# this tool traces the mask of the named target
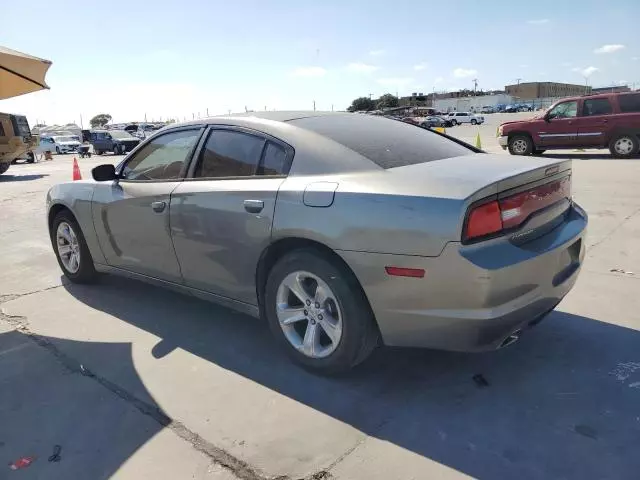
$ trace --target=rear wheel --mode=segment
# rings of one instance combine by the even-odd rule
[[[509,138],[508,144],[509,152],[513,155],[529,155],[534,151],[533,144],[531,138],[525,135],[517,135]]]
[[[0,164],[0,174],[2,174],[6,172],[9,168],[11,164],[12,163],[7,163],[3,164]]]
[[[457,119],[456,121],[455,119],[451,121],[452,125],[454,126],[458,125]]]
[[[56,215],[51,225],[50,232],[51,241],[60,267],[67,278],[74,283],[89,283],[95,280],[97,273],[94,267],[93,260],[82,232],[73,215],[67,210],[63,210]]]
[[[638,153],[639,149],[639,145],[638,138],[632,134],[624,134],[618,136],[610,141],[609,148],[612,155],[617,158],[628,158]]]
[[[477,125],[477,123],[478,123],[476,119],[472,119],[471,122],[472,125]]]
[[[35,156],[33,152],[28,152],[27,155],[27,163],[34,163],[35,161]]]
[[[321,373],[336,373],[348,370],[367,358],[378,343],[378,333],[370,307],[357,281],[351,273],[328,256],[312,248],[291,252],[280,259],[269,273],[264,295],[265,311],[272,332],[280,344],[294,361],[311,370]]]

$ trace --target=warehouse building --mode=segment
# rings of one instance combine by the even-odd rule
[[[544,98],[554,98],[583,95],[591,93],[591,87],[584,85],[550,82],[529,82],[504,86],[505,90],[508,95],[524,100],[530,100]]]

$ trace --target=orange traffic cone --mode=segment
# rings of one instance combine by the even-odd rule
[[[78,180],[82,180],[82,178],[78,163],[76,158],[74,156],[73,163],[73,176],[72,180],[74,181]]]

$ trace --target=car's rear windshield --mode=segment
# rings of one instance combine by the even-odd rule
[[[426,129],[396,120],[360,114],[346,114],[311,117],[296,119],[288,122],[297,126],[317,133],[341,144],[367,158],[382,168],[387,169],[472,154],[473,150]]]

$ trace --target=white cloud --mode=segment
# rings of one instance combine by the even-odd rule
[[[464,78],[473,76],[477,74],[477,70],[473,69],[457,68],[453,71],[453,76],[457,78]]]
[[[381,78],[376,81],[382,85],[389,86],[402,87],[407,86],[413,82],[413,78],[409,77],[391,77],[387,78]]]
[[[595,49],[594,52],[596,54],[600,54],[615,53],[613,52],[619,51],[625,48],[625,45],[619,44],[607,44]]]
[[[324,68],[317,66],[310,66],[308,67],[299,67],[294,70],[292,75],[299,77],[317,77],[326,75],[326,70]]]
[[[594,66],[590,66],[585,68],[581,68],[577,67],[572,69],[572,71],[579,73],[584,77],[589,77],[594,73],[600,69]]]
[[[371,50],[369,53],[369,55],[374,56],[380,56],[385,54],[386,52],[386,50],[382,49],[379,49],[375,50]]]
[[[425,63],[421,63],[414,65],[413,69],[416,71],[421,71],[426,69],[428,65]]]
[[[533,25],[541,25],[546,24],[550,22],[550,20],[546,18],[542,19],[536,19],[528,20],[527,23]]]
[[[435,77],[434,84],[434,85],[441,84],[444,80],[444,78],[440,76],[436,78]]]
[[[351,63],[346,67],[349,72],[358,73],[362,73],[369,74],[379,69],[379,67],[372,65],[363,63],[359,63]]]

